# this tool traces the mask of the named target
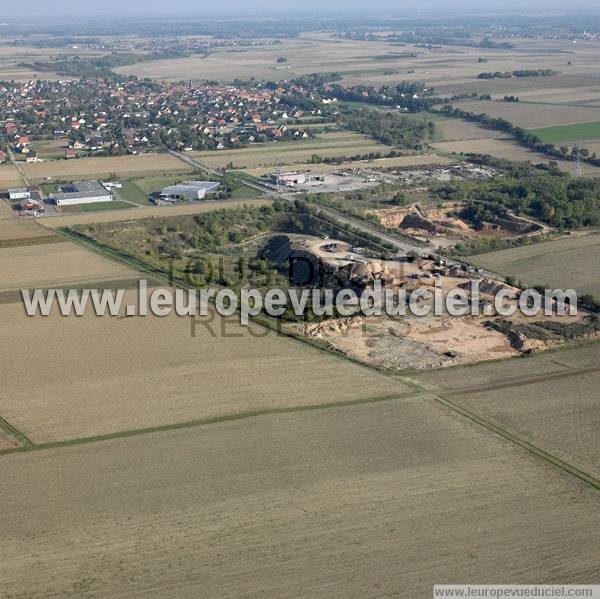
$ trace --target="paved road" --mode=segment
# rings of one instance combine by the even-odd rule
[[[171,155],[176,158],[193,167],[203,171],[209,174],[217,176],[223,176],[224,173],[220,172],[209,167],[191,158],[191,157],[173,150],[167,149],[166,151]]]

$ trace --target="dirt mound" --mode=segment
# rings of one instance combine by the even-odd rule
[[[508,323],[497,321],[489,321],[483,324],[489,328],[505,334],[512,347],[521,353],[526,354],[532,353],[536,351],[543,350],[548,347],[546,343],[539,339],[533,339],[524,334],[523,332],[511,327]]]
[[[306,323],[299,326],[299,331],[305,336],[313,338],[321,338],[337,334],[346,332],[361,325],[362,321],[361,317],[350,317],[343,319],[329,319],[321,322],[313,323]]]
[[[401,222],[399,227],[405,229],[419,229],[434,233],[438,231],[441,228],[433,222],[414,212],[407,214]]]

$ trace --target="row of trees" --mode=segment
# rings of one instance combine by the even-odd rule
[[[477,77],[479,79],[500,79],[517,77],[518,78],[526,77],[549,76],[554,76],[560,74],[559,72],[551,69],[521,69],[523,70],[487,72],[480,73]]]

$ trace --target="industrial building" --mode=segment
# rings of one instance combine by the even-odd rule
[[[195,201],[204,199],[207,193],[212,193],[216,191],[221,184],[218,182],[196,181],[186,181],[179,184],[165,187],[159,193],[161,200],[169,202],[184,201]]]
[[[25,188],[15,188],[8,190],[8,196],[9,200],[19,200],[28,199],[32,196],[29,190]]]
[[[165,187],[159,193],[161,200],[168,201],[174,202],[179,201],[195,201],[204,199],[207,193],[213,193],[219,188],[220,183],[216,182],[198,181],[185,181],[179,184]]]
[[[310,183],[325,182],[326,176],[324,173],[312,173],[290,172],[288,173],[274,173],[269,176],[269,178],[274,184],[292,188],[293,187],[304,185]]]
[[[57,193],[50,195],[50,199],[58,206],[65,206],[92,203],[112,201],[114,196],[112,192],[108,190],[98,181],[89,181],[87,182],[75,182],[69,185],[59,187]]]

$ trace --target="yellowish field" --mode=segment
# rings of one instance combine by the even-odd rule
[[[488,154],[497,158],[515,161],[530,162],[535,164],[552,160],[552,158],[530,150],[518,144],[508,137],[501,138],[489,138],[442,142],[432,144],[433,147],[441,151],[451,153],[475,153]],[[600,176],[600,167],[582,163],[582,174],[590,176]],[[561,169],[572,174],[576,171],[575,161],[555,160]]]
[[[529,102],[476,101],[472,102],[460,102],[455,105],[465,111],[477,113],[485,113],[493,117],[499,117],[526,129],[531,129],[584,122],[591,122],[600,120],[600,107],[585,107],[573,105],[554,105]]]
[[[5,190],[11,187],[21,186],[23,183],[22,179],[15,167],[10,164],[4,164],[0,166],[0,191]]]
[[[492,252],[471,257],[469,261],[503,274],[513,275],[532,285],[549,285],[559,288],[573,287],[580,293],[591,293],[600,297],[600,278],[599,274],[600,256],[600,232],[595,234],[581,235],[525,246]]]
[[[70,242],[57,243],[4,248],[0,249],[0,290],[4,291],[32,287],[52,287],[87,284],[115,280],[134,279],[138,275],[132,270],[86,250]]]
[[[269,204],[272,200],[251,200],[207,201],[203,203],[176,206],[131,208],[125,211],[116,211],[94,212],[40,219],[39,223],[48,228],[55,229],[59,227],[94,223],[136,220],[144,218],[178,216],[208,212],[225,208],[235,208],[247,204],[258,206]]]
[[[296,39],[288,40],[284,39],[281,43],[270,46],[258,46],[251,48],[241,48],[235,51],[225,49],[213,52],[205,58],[198,56],[183,58],[143,62],[117,69],[119,73],[167,80],[194,79],[204,79],[230,81],[236,78],[247,80],[251,77],[270,80],[317,72],[350,72],[366,73],[383,71],[390,68],[407,66],[411,60],[404,59],[380,61],[374,60],[374,56],[394,52],[402,52],[406,50],[384,42],[364,42],[348,40],[333,39],[330,34],[305,34]],[[276,62],[279,56],[287,57],[287,63],[281,65]]]
[[[52,234],[52,232],[39,225],[37,221],[19,219],[16,218],[0,220],[0,242],[7,241],[13,241],[31,239],[46,237]]]
[[[0,197],[0,219],[6,220],[7,219],[15,219],[17,216],[17,214],[12,208],[8,201]]]
[[[513,49],[505,50],[452,46],[430,50],[408,44],[402,47],[379,41],[358,41],[335,39],[328,33],[307,33],[294,40],[284,40],[278,45],[212,52],[207,58],[198,56],[186,58],[144,62],[118,69],[123,74],[171,80],[192,79],[204,79],[230,81],[235,78],[248,79],[252,77],[270,80],[317,72],[338,72],[345,76],[344,83],[348,85],[369,84],[380,85],[407,80],[424,80],[443,94],[449,88],[461,87],[460,91],[489,91],[497,82],[491,81],[491,87],[475,77],[483,71],[503,71],[519,69],[550,68],[561,72],[562,76],[547,78],[542,77],[499,81],[504,86],[529,87],[539,85],[561,85],[560,80],[568,77],[571,82],[587,79],[587,85],[594,85],[593,76],[600,73],[598,44],[582,42],[575,46],[568,40],[549,40],[510,39],[517,46]],[[399,58],[388,60],[375,60],[378,55],[406,52],[418,54],[416,58]],[[275,60],[280,56],[287,57],[287,63],[279,65]],[[548,84],[531,79],[554,80]],[[477,63],[480,57],[487,58],[487,63]]]
[[[273,166],[278,161],[283,165],[306,162],[315,154],[324,157],[349,157],[366,153],[377,152],[386,153],[393,149],[364,135],[343,131],[322,134],[316,139],[281,142],[251,146],[243,149],[197,152],[189,153],[196,159],[202,163],[214,168],[221,168],[232,162],[235,167],[241,167],[252,168],[262,166]]]
[[[578,91],[585,95],[599,84],[594,75],[574,74],[577,70],[567,70],[565,65],[556,64],[553,68],[562,71],[562,75],[550,77],[529,77],[505,79],[489,79],[457,78],[451,81],[444,79],[432,82],[437,93],[445,97],[466,92],[488,93],[495,99],[501,99],[507,94],[514,94],[525,100],[541,101],[554,103],[569,98],[578,99]]]
[[[513,582],[586,583],[597,580],[598,492],[562,474],[420,397],[413,400],[267,416],[188,429],[0,457],[0,476],[3,483],[3,508],[0,515],[4,551],[0,566],[0,591],[4,596],[221,597],[398,597],[416,599],[431,597],[433,583]],[[177,406],[175,393],[166,393],[162,404]]]
[[[48,178],[60,180],[95,176],[101,178],[106,177],[112,173],[119,175],[142,175],[146,173],[153,173],[160,171],[189,170],[189,166],[166,153],[159,154],[144,154],[136,156],[108,157],[96,157],[71,160],[50,161],[23,165],[26,175],[31,179],[39,181]]]
[[[325,172],[333,170],[356,168],[381,168],[402,167],[419,166],[437,164],[449,164],[453,162],[450,158],[434,154],[419,154],[421,155],[406,156],[367,161],[350,161],[339,164],[296,164],[293,166],[294,170],[313,172]],[[243,172],[256,176],[261,176],[273,172],[273,167],[264,167],[260,168],[255,168],[243,169]]]
[[[549,354],[540,354],[526,360],[512,360],[508,363],[483,364],[423,375],[421,379],[442,388],[442,394],[453,402],[509,431],[591,475],[600,478],[600,438],[597,433],[600,425],[600,395],[597,391],[600,381],[600,344],[593,343]]]
[[[19,304],[0,305],[0,314],[5,342],[10,349],[13,363],[23,363],[33,348],[60,348],[60,352],[44,352],[44,359],[36,365],[36,377],[23,377],[18,368],[4,375],[0,415],[36,442],[52,441],[85,437],[259,410],[357,400],[403,393],[410,389],[400,382],[271,332],[255,327],[253,335],[234,318],[227,320],[216,317],[206,326],[198,323],[196,338],[191,337],[191,319],[175,316],[165,317],[99,318],[91,314],[78,318],[65,318],[55,314],[46,318],[28,318]],[[137,304],[136,292],[126,293],[126,302]],[[63,266],[56,265],[57,277],[66,278],[67,273]],[[81,281],[90,277],[79,274]]]

